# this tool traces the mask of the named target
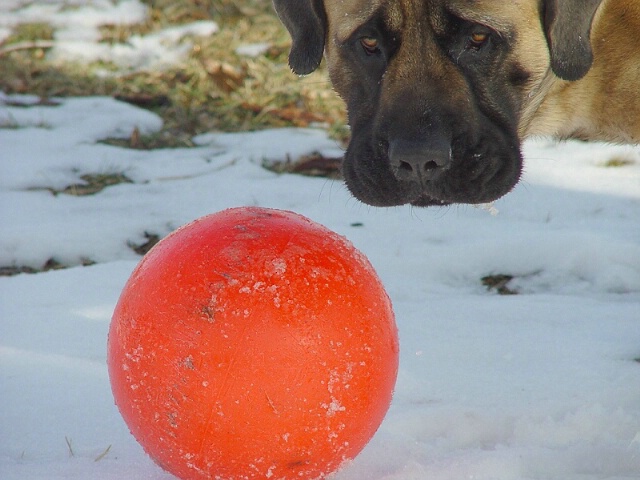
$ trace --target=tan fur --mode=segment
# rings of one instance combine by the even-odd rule
[[[640,0],[605,0],[599,8],[592,28],[591,41],[595,61],[585,77],[576,81],[563,81],[551,72],[548,47],[540,17],[539,0],[443,0],[439,1],[409,0],[325,0],[329,29],[327,34],[326,55],[333,80],[339,93],[342,82],[347,87],[346,79],[350,74],[334,52],[338,45],[347,38],[383,4],[391,7],[391,21],[408,30],[410,25],[403,26],[402,22],[421,21],[429,12],[429,5],[440,4],[464,17],[499,29],[512,28],[518,33],[512,55],[532,73],[532,78],[524,92],[524,108],[518,127],[520,137],[547,135],[563,138],[573,138],[619,142],[640,143]],[[422,60],[413,55],[416,61]]]
[[[551,75],[548,86],[539,96],[540,107],[529,114],[529,118],[523,119],[525,135],[550,135],[559,137],[617,142],[640,143],[640,0],[607,0],[599,7],[592,29],[591,43],[594,51],[594,63],[585,77],[575,82],[565,82]]]

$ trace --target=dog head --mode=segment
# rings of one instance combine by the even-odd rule
[[[593,61],[589,39],[591,24],[600,0],[474,0],[274,0],[275,9],[293,38],[289,60],[292,71],[305,75],[316,69],[324,53],[334,88],[346,103],[352,137],[343,162],[343,172],[348,188],[361,201],[376,206],[411,204],[419,206],[490,202],[509,192],[519,180],[522,169],[520,143],[544,91],[543,85],[550,77],[573,81],[585,75]]]

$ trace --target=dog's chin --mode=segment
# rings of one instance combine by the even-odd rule
[[[447,199],[442,199],[408,185],[404,183],[389,179],[386,181],[375,182],[372,178],[355,174],[348,174],[346,168],[344,170],[346,185],[351,194],[357,199],[363,203],[375,207],[393,207],[406,205],[410,205],[416,207],[425,207],[446,206],[455,203],[464,203],[464,201],[454,201]]]
[[[497,193],[493,195],[478,197],[457,196],[444,199],[435,197],[425,193],[419,194],[418,196],[408,198],[404,201],[399,202],[397,205],[410,205],[414,207],[442,207],[457,204],[462,204],[477,205],[490,203],[500,198],[510,191],[511,189],[504,189],[504,192]],[[369,203],[362,199],[358,199],[365,203]],[[373,206],[381,206],[378,201],[378,204]]]
[[[481,204],[495,201],[511,191],[518,182],[522,171],[522,158],[516,144],[511,149],[506,142],[501,149],[485,151],[475,149],[458,156],[453,166],[420,181],[408,181],[398,178],[391,168],[388,156],[368,149],[349,148],[344,158],[342,171],[348,188],[356,198],[366,204],[377,207],[390,207],[408,204],[417,207],[447,206],[453,204]],[[493,142],[488,145],[498,144]]]
[[[445,175],[431,181],[425,182],[421,187],[415,184],[397,180],[390,170],[384,175],[376,175],[366,169],[361,169],[348,161],[343,164],[343,173],[347,187],[354,197],[365,204],[376,207],[391,207],[405,205],[410,205],[416,207],[427,207],[446,206],[454,204],[478,204],[489,203],[498,199],[510,192],[519,180],[520,168],[505,168],[506,172],[496,175],[489,174],[482,178],[473,178],[468,181],[463,177],[450,178]]]

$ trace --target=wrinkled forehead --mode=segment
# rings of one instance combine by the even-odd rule
[[[325,8],[330,26],[338,40],[345,40],[360,26],[365,23],[388,1],[385,0],[325,0]]]
[[[539,16],[540,1],[536,0],[442,0],[439,2],[434,2],[442,4],[443,8],[450,13],[470,21],[486,24],[499,30],[506,29],[516,23],[521,23],[522,19],[537,19]]]
[[[389,27],[399,29],[405,24],[410,24],[414,21],[421,22],[419,18],[414,18],[419,10],[423,13],[428,12],[430,22],[435,26],[438,22],[441,15],[446,12],[474,22],[485,24],[499,31],[508,30],[520,19],[525,18],[532,19],[539,18],[540,0],[385,0],[325,0],[325,7],[331,29],[336,38],[340,40],[345,40],[359,27],[365,23],[384,6],[386,20]]]

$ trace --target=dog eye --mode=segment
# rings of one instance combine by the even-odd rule
[[[478,50],[486,44],[489,40],[491,35],[490,32],[485,29],[477,29],[469,34],[466,47],[467,49],[471,49]]]
[[[363,37],[360,39],[360,43],[364,51],[367,55],[375,55],[380,53],[379,43],[377,39],[372,37]]]

